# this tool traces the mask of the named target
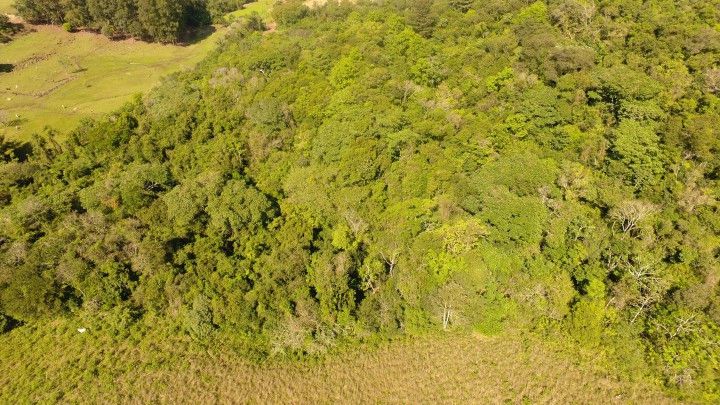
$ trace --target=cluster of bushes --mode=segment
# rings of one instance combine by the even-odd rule
[[[265,353],[316,353],[342,340],[430,330],[473,329],[495,334],[509,327],[554,334],[598,352],[598,359],[618,359],[634,373],[651,373],[675,390],[707,400],[719,399],[720,327],[720,182],[720,8],[717,1],[659,0],[652,5],[616,0],[480,1],[395,1],[378,4],[334,4],[312,10],[288,7],[284,28],[271,35],[239,30],[194,71],[175,76],[143,99],[138,99],[105,120],[87,122],[62,138],[50,132],[33,139],[31,152],[16,145],[0,147],[0,312],[8,322],[25,322],[80,311],[99,314],[124,308],[136,318],[149,313],[172,320],[198,340],[224,330]]]
[[[67,30],[71,31],[82,27],[95,29],[110,37],[134,37],[152,41],[167,42],[178,42],[190,31],[210,24],[213,17],[239,8],[247,1],[237,0],[17,0],[16,5],[19,14],[29,22],[40,23],[61,24]]]

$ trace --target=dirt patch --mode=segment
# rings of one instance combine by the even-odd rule
[[[264,33],[272,33],[276,31],[278,26],[276,22],[274,21],[271,22],[267,24],[266,25],[266,31],[265,29]]]

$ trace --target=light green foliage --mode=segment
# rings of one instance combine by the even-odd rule
[[[653,185],[658,182],[658,178],[664,171],[664,157],[659,145],[659,138],[652,127],[633,120],[623,120],[615,132],[615,138],[613,142],[613,150],[618,156],[620,160],[630,171],[629,180],[635,187],[640,188]]]
[[[542,1],[535,1],[535,2],[524,8],[520,10],[513,20],[514,24],[535,23],[546,23],[549,17],[547,5]]]
[[[333,67],[330,73],[330,82],[337,88],[342,88],[346,87],[357,79],[361,69],[362,59],[359,50],[353,50],[346,56],[340,59]]]
[[[514,75],[514,70],[510,67],[506,67],[495,75],[489,76],[486,80],[486,86],[489,91],[498,91],[502,88],[512,83]]]
[[[303,0],[280,0],[282,1],[277,1],[273,7],[272,12],[273,19],[280,24],[287,25],[296,23],[309,14],[310,10],[305,4]]]

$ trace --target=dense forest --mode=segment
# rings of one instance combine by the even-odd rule
[[[30,23],[61,24],[68,30],[83,28],[95,29],[110,37],[135,37],[147,40],[163,42],[178,42],[188,31],[206,26],[212,22],[212,18],[237,9],[247,2],[242,0],[16,0],[16,7],[19,14]]]
[[[262,356],[281,353],[299,355],[321,352],[338,342],[435,330],[474,330],[493,335],[509,328],[554,335],[620,363],[632,373],[651,375],[674,392],[707,401],[720,401],[720,1],[668,0],[392,0],[327,5],[312,10],[293,0],[274,9],[280,28],[272,34],[240,26],[195,70],[170,77],[160,87],[101,121],[88,121],[67,135],[48,130],[27,144],[0,141],[0,319],[3,329],[82,312],[126,323],[151,315],[174,321],[179,331],[200,340],[227,331]],[[89,0],[62,3],[88,5],[82,25],[112,21],[111,32],[154,32],[113,17],[97,17]],[[192,3],[139,0],[131,3],[156,5]],[[46,20],[59,23],[69,18],[62,12]]]

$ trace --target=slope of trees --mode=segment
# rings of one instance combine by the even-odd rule
[[[52,130],[35,138],[30,150],[0,143],[0,317],[9,325],[78,312],[113,315],[126,322],[151,314],[173,320],[181,330],[200,340],[225,330],[262,353],[315,353],[344,340],[430,330],[472,329],[495,334],[509,327],[556,335],[624,364],[631,373],[649,373],[680,394],[711,402],[720,399],[720,293],[719,130],[720,2],[714,1],[662,0],[650,3],[608,0],[414,2],[398,0],[380,4],[336,5],[295,13],[272,35],[239,30],[195,71],[177,75],[143,99],[138,99],[105,120],[85,123],[58,143]]]

